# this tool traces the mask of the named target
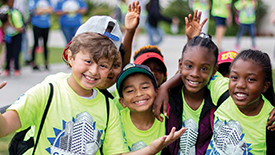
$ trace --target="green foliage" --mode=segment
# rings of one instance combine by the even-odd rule
[[[189,7],[188,3],[187,1],[179,0],[169,0],[169,4],[167,8],[166,7],[163,13],[165,16],[172,17],[176,17],[180,20],[179,27],[179,32],[180,34],[184,33],[185,20],[184,19],[187,15],[193,12]],[[166,33],[170,33],[170,25],[168,24],[163,24],[164,29]]]

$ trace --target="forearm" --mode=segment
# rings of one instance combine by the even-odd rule
[[[176,73],[174,76],[161,85],[162,88],[165,88],[168,92],[168,90],[176,87],[182,84],[181,76],[180,73]]]
[[[124,38],[123,43],[124,48],[125,52],[125,54],[123,58],[123,68],[126,64],[130,63],[131,56],[132,50],[132,44],[135,32],[136,29],[132,30],[130,30],[126,29]]]
[[[3,137],[8,135],[14,132],[20,128],[21,127],[21,123],[20,122],[19,117],[16,111],[12,110],[5,112],[4,114],[0,114],[0,137]]]
[[[84,15],[87,11],[86,7],[85,9],[80,9],[76,12],[82,15]]]

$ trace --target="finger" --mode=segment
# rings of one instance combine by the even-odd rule
[[[0,84],[0,89],[1,89],[8,83],[5,81]]]
[[[135,11],[135,6],[136,8],[135,3],[135,2],[132,2],[132,11]]]
[[[163,122],[163,119],[160,115],[160,113],[161,105],[160,105],[156,103],[155,105],[154,103],[154,114],[157,119],[162,122]]]
[[[182,127],[180,130],[176,131],[174,135],[174,139],[178,139],[186,130],[187,128]]]
[[[168,103],[163,103],[163,113],[165,117],[167,117],[168,105]]]
[[[187,28],[189,26],[189,22],[187,17],[185,17],[185,22]]]
[[[135,11],[139,14],[137,15],[140,15],[141,9],[140,5],[138,3],[137,7],[137,11]]]
[[[128,6],[128,12],[131,12],[131,2]]]
[[[165,140],[166,142],[171,140],[172,139],[173,139],[175,132],[176,128],[174,127],[173,127],[170,132],[168,136],[167,136]]]
[[[200,21],[202,13],[200,10],[198,14],[197,20]]]
[[[192,16],[190,13],[188,16],[190,22],[193,21]]]
[[[199,25],[204,26],[208,19],[209,18],[205,18],[201,23],[201,24]]]
[[[274,107],[270,113],[269,120],[273,118],[271,117],[274,117],[275,113],[275,109]]]
[[[271,131],[275,131],[275,124],[273,124],[269,126],[266,128]]]
[[[197,12],[198,12],[197,8],[194,12],[193,20],[194,18],[195,22],[197,18]]]

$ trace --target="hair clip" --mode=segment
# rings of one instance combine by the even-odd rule
[[[199,36],[199,37],[204,38],[210,38],[211,40],[211,37],[209,35],[202,32],[201,32]]]

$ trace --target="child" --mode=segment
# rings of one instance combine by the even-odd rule
[[[19,53],[20,54],[22,38],[22,34],[23,26],[24,26],[23,19],[21,13],[17,10],[12,8],[13,6],[13,0],[3,0],[4,5],[1,8],[1,28],[4,32],[5,33],[6,57],[6,66],[4,72],[4,76],[9,76],[12,69],[10,67],[10,63],[13,59],[14,65],[14,75],[16,76],[20,76]]]
[[[67,57],[68,63],[72,66],[71,73],[69,78],[58,81],[52,83],[54,87],[52,102],[50,107],[40,136],[40,140],[37,144],[37,149],[34,151],[38,154],[77,153],[81,153],[77,148],[82,149],[82,153],[90,151],[100,154],[99,147],[103,146],[102,151],[105,154],[119,154],[128,152],[128,148],[125,144],[124,139],[122,135],[121,124],[118,112],[114,104],[109,99],[109,116],[108,125],[106,118],[107,113],[106,110],[105,98],[95,87],[107,78],[110,69],[117,55],[117,49],[115,45],[120,45],[121,41],[120,36],[113,32],[109,32],[113,37],[119,39],[112,40],[102,35],[91,32],[87,32],[78,35],[73,38]],[[19,129],[25,129],[31,125],[35,126],[35,138],[38,131],[41,118],[48,98],[49,92],[48,84],[43,83],[35,86],[29,90],[23,95],[9,108],[7,112],[0,116],[0,137],[7,135]],[[183,130],[175,133],[173,129],[171,135],[162,137],[154,142],[149,146],[139,151],[145,154],[156,153],[173,140],[179,137]],[[85,129],[86,132],[79,135],[80,128]],[[111,142],[115,139],[115,143]]]
[[[238,0],[238,1],[234,3],[235,8],[239,11],[239,19],[240,23],[236,38],[237,39],[236,42],[235,48],[238,52],[240,48],[240,39],[244,33],[248,30],[251,37],[252,43],[252,48],[254,49],[258,48],[256,47],[255,38],[256,30],[255,26],[256,14],[257,0]]]
[[[274,106],[274,95],[272,75],[272,69],[269,57],[267,54],[260,51],[248,50],[244,50],[234,59],[231,65],[229,80],[229,92],[230,96],[215,112],[215,116],[214,133],[206,154],[274,154],[275,150],[275,144],[274,139],[275,133],[266,129],[266,121],[268,120],[269,114]]]
[[[131,151],[138,150],[150,144],[152,140],[164,135],[166,131],[165,128],[165,122],[161,122],[155,119],[154,115],[152,111],[154,99],[156,94],[157,82],[153,74],[148,66],[130,63],[124,67],[123,71],[119,74],[116,86],[120,97],[119,100],[120,104],[126,109],[120,110],[122,125],[125,132],[125,136],[127,144]],[[160,152],[157,154],[160,155]]]
[[[154,74],[155,77],[157,81],[158,87],[164,82],[166,81],[167,77],[167,69],[163,59],[163,54],[162,56],[160,49],[156,46],[148,45],[146,46],[145,46],[136,51],[134,57],[134,63],[137,64],[142,64],[147,66],[151,68],[150,69]]]
[[[222,74],[224,77],[228,77],[229,75],[229,68],[233,59],[235,58],[238,53],[234,51],[222,51],[224,52],[220,52],[218,56],[218,72]]]

